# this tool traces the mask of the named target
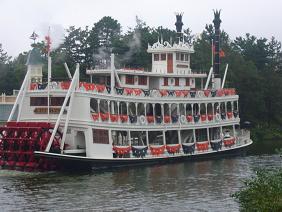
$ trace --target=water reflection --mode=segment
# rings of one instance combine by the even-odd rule
[[[103,172],[95,172],[79,174],[37,173],[26,173],[0,170],[0,204],[5,211],[16,210],[42,211],[51,209],[60,211],[65,210],[69,211],[74,210],[88,210],[93,209],[106,211],[119,210],[134,211],[138,210],[145,211],[178,211],[182,210],[187,211],[234,211],[238,210],[238,204],[229,196],[242,186],[242,180],[252,175],[254,167],[275,166],[281,166],[281,158],[277,155],[266,155],[262,156],[253,156],[197,162],[190,162],[148,167],[142,167],[131,169],[122,169]]]

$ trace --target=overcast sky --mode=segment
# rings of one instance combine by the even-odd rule
[[[56,30],[58,34],[62,33],[62,28],[67,28],[72,25],[79,27],[91,26],[98,21],[104,16],[110,16],[119,21],[122,26],[123,31],[135,25],[135,17],[136,15],[144,21],[150,26],[155,27],[162,25],[171,29],[175,29],[174,25],[175,21],[174,12],[184,12],[183,23],[184,21],[184,28],[190,27],[194,33],[200,33],[204,28],[205,24],[213,22],[213,9],[222,9],[222,27],[233,39],[237,36],[243,35],[248,32],[258,37],[264,37],[269,38],[274,35],[278,40],[282,40],[282,0],[238,0],[234,1],[228,0],[141,0],[56,0],[0,0],[0,43],[2,43],[4,49],[10,56],[17,56],[20,52],[29,50],[31,42],[29,38],[34,30],[40,35],[40,39],[44,39],[44,35],[48,30],[48,26]]]

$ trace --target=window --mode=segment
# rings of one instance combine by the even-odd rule
[[[163,86],[168,86],[168,78],[166,77],[165,76]]]
[[[188,54],[185,54],[185,61],[188,61]]]
[[[147,77],[145,76],[139,76],[138,80],[138,84],[141,85],[147,85]]]
[[[190,79],[188,78],[186,78],[186,86],[190,86]]]
[[[184,54],[181,54],[181,61],[184,61]]]
[[[175,78],[175,86],[179,86],[179,78]]]
[[[46,101],[48,101],[47,97],[30,97],[30,106],[47,106],[48,102]]]
[[[179,60],[180,58],[180,54],[178,53],[176,53],[176,60]]]
[[[159,54],[154,54],[154,61],[159,61]]]
[[[48,106],[48,98],[46,97],[30,97],[30,106]],[[62,106],[64,101],[65,97],[50,97],[50,106]],[[67,106],[69,105],[69,101],[68,99]]]
[[[109,141],[108,130],[98,129],[92,129],[93,135],[93,143],[104,144],[109,144]]]
[[[126,77],[126,84],[133,85],[134,85],[134,76],[128,75]]]
[[[161,54],[161,60],[164,61],[166,60],[166,54]]]

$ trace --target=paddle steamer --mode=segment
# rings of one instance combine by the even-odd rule
[[[152,69],[148,71],[143,69],[129,68],[116,69],[114,63],[114,57],[112,53],[110,66],[103,69],[98,68],[85,71],[90,76],[91,82],[84,82],[80,81],[78,64],[73,77],[65,65],[70,80],[60,82],[52,80],[51,74],[51,60],[49,56],[47,82],[42,82],[42,65],[38,51],[35,47],[30,53],[27,63],[28,70],[9,118],[5,126],[0,128],[1,144],[1,166],[26,170],[37,170],[89,168],[105,168],[146,164],[165,163],[172,161],[179,161],[228,156],[242,154],[252,142],[248,131],[240,129],[238,97],[234,88],[224,88],[227,66],[223,79],[219,76],[220,54],[219,40],[220,14],[217,10],[214,18],[215,32],[214,64],[208,73],[202,73],[192,70],[190,64],[190,56],[194,51],[193,46],[184,41],[182,33],[182,14],[177,14],[176,24],[178,40],[174,43],[161,40],[149,46],[147,52],[152,55]],[[16,110],[18,115],[14,118]]]

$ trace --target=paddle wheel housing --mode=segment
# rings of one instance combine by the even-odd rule
[[[45,151],[47,145],[51,136],[53,129],[54,128],[52,124],[45,122],[7,122],[5,126],[0,128],[0,166],[3,168],[15,169],[28,171],[39,170],[45,171],[48,170],[54,170],[58,168],[55,161],[50,159],[42,158],[38,158],[34,156],[34,151]],[[54,153],[60,153],[60,143],[62,136],[61,132],[57,131],[54,138],[50,151]]]

